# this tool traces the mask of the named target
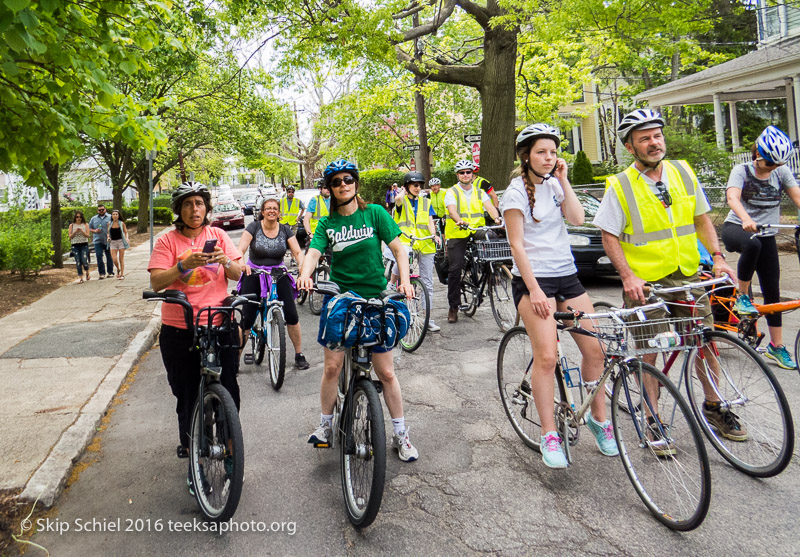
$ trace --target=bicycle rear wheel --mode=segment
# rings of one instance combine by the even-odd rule
[[[501,400],[506,414],[514,430],[526,446],[539,451],[541,439],[543,433],[538,409],[536,408],[531,389],[531,370],[533,363],[533,358],[531,342],[524,327],[514,327],[505,333],[499,347],[497,361],[497,377]],[[556,405],[561,401],[566,401],[566,395],[563,391],[563,383],[556,379],[554,389],[553,406],[545,410],[554,415]],[[568,435],[565,439],[572,441],[575,437]]]
[[[615,382],[611,408],[615,437],[625,470],[637,493],[649,510],[658,520],[671,529],[683,531],[695,529],[704,521],[710,504],[711,490],[710,470],[702,436],[688,406],[671,380],[652,366],[635,361],[621,367]],[[625,406],[631,411],[623,412],[620,398],[626,398]],[[643,383],[649,386],[645,390],[640,387]]]
[[[302,289],[298,291],[298,296],[295,302],[299,305],[303,305],[304,304],[306,300],[308,295],[308,291]]]
[[[190,470],[196,498],[202,513],[211,521],[220,522],[230,519],[236,511],[242,491],[244,463],[244,453],[242,433],[238,414],[234,401],[226,389],[218,382],[206,386],[202,402],[198,401],[193,413],[190,431]]]
[[[406,336],[399,341],[402,349],[407,352],[414,352],[422,343],[426,334],[430,317],[429,294],[426,287],[418,277],[413,277],[409,280],[414,291],[414,298],[403,300],[410,312],[411,318],[408,330]]]
[[[494,267],[492,274],[489,279],[488,290],[493,315],[501,331],[505,332],[519,323],[519,315],[515,306],[511,286],[512,274],[507,266],[502,263]]]
[[[719,331],[713,331],[706,334],[707,351],[693,349],[684,360],[683,376],[686,381],[687,396],[701,429],[718,452],[735,468],[753,477],[772,477],[783,471],[790,463],[794,447],[794,427],[789,405],[782,389],[772,372],[752,348],[740,339]],[[699,374],[708,382],[710,395],[722,401],[723,412],[733,412],[732,417],[721,413],[706,415],[702,407],[706,398]],[[722,432],[729,427],[724,421],[732,419],[738,421],[743,430]]]
[[[285,326],[283,314],[278,307],[273,307],[270,314],[268,333],[268,365],[271,384],[274,390],[279,390],[284,382],[286,361],[286,349]]]
[[[362,379],[355,384],[352,399],[352,408],[346,408],[340,418],[346,422],[348,413],[352,416],[352,421],[340,442],[341,472],[343,493],[348,517],[352,524],[359,528],[367,527],[374,521],[380,508],[384,489],[386,460],[386,442],[382,407],[376,388],[370,380]]]
[[[461,284],[461,305],[459,309],[466,315],[471,317],[475,314],[478,303],[478,291],[477,280],[473,280],[473,278],[477,279],[470,270],[470,264],[468,261],[462,275]]]
[[[321,312],[324,295],[318,292],[312,290],[309,294],[308,300],[309,302],[309,308],[312,314],[319,315]],[[330,277],[330,271],[328,265],[323,265],[317,270],[316,274],[315,283],[319,281],[328,281]]]

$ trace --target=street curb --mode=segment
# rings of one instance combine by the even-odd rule
[[[103,379],[94,393],[81,410],[75,421],[63,433],[46,458],[28,481],[25,488],[18,498],[22,501],[31,502],[37,501],[47,509],[52,506],[64,487],[74,464],[82,454],[94,436],[103,417],[127,376],[144,353],[152,347],[161,324],[161,318],[158,314],[150,320],[144,330],[139,332],[114,366]]]

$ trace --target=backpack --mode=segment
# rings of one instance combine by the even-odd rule
[[[324,303],[320,318],[320,324],[317,342],[332,351],[341,351],[359,344],[363,346],[374,346],[380,344],[387,348],[393,348],[407,333],[410,323],[410,313],[406,305],[398,301],[390,300],[384,308],[367,307],[365,299],[352,292],[347,292],[330,298]]]

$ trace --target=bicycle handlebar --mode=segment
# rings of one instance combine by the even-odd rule
[[[367,300],[367,303],[371,305],[383,306],[389,300],[402,300],[406,298],[403,293],[392,290],[383,290],[380,299],[374,298]],[[319,281],[314,285],[314,290],[325,295],[335,296],[341,293],[338,285],[331,281]]]
[[[185,293],[179,290],[165,290],[162,292],[144,291],[142,297],[146,300],[152,300],[181,305],[184,313],[185,322],[188,330],[196,330],[196,325],[194,321],[194,314],[193,307],[187,298]],[[238,294],[236,298],[229,307],[232,310],[245,303],[260,300],[260,296],[254,292],[250,294]],[[201,309],[199,313],[206,311],[228,309],[227,307],[217,307],[209,306]]]
[[[579,311],[555,312],[553,317],[558,321],[571,320],[588,318],[591,319],[598,319],[611,318],[620,321],[624,318],[637,313],[641,311],[644,312],[662,308],[666,309],[666,302],[663,300],[657,300],[659,301],[632,308],[612,308],[608,311],[595,313],[587,313]]]
[[[756,227],[758,231],[749,237],[753,239],[757,237],[763,237],[769,229],[791,229],[800,230],[800,225],[780,224],[757,224]]]
[[[643,288],[645,295],[652,293],[657,296],[661,294],[673,293],[677,292],[693,290],[724,283],[734,284],[729,275],[723,274],[721,277],[709,279],[704,281],[696,282],[674,287],[663,287],[657,284],[645,285]]]
[[[478,227],[472,227],[466,224],[464,226],[460,225],[459,226],[464,229],[469,229],[467,230],[478,232],[476,231],[491,230],[500,229],[504,228],[504,224],[494,225],[486,225]]]
[[[431,235],[419,237],[412,235],[410,235],[404,232],[401,232],[401,236],[402,235],[409,239],[413,241],[421,241],[433,239],[437,236]]]

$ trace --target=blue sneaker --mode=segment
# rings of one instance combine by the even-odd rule
[[[776,362],[778,366],[784,369],[791,370],[797,369],[797,364],[792,359],[784,345],[775,346],[772,342],[770,342],[765,353],[766,356]]]
[[[545,465],[550,468],[567,468],[568,464],[565,456],[561,447],[561,437],[554,431],[545,433],[541,438],[540,451],[542,455],[542,459]]]
[[[604,422],[596,422],[591,415],[591,413],[588,413],[586,422],[589,429],[594,436],[596,444],[601,453],[606,456],[617,456],[619,452],[614,436],[612,423],[608,420]]]
[[[760,313],[753,304],[751,300],[748,295],[744,294],[740,294],[737,298],[733,306],[733,311],[741,315],[757,315]]]

